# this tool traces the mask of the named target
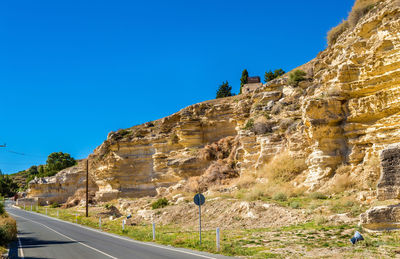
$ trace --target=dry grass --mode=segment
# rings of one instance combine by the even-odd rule
[[[373,188],[375,188],[379,179],[381,172],[381,162],[378,156],[376,154],[375,156],[371,156],[365,163],[364,167],[364,171],[367,171],[368,173],[367,183],[368,187]]]
[[[383,1],[381,0],[356,0],[356,1],[349,14],[347,20],[341,21],[343,22],[333,28],[328,32],[327,37],[328,45],[330,46],[334,44],[337,40],[340,35],[349,28],[354,28],[362,17],[368,13],[378,2]]]
[[[263,169],[258,172],[259,176],[269,179],[276,183],[284,183],[289,182],[292,180],[302,172],[307,169],[307,165],[305,163],[305,158],[294,158],[290,156],[288,152],[283,152],[275,156],[273,160],[269,163]]]
[[[327,37],[328,45],[330,46],[334,44],[337,40],[340,35],[349,28],[349,24],[348,21],[342,21],[340,24],[335,27],[334,27],[328,32]]]
[[[4,246],[13,240],[16,239],[17,231],[16,222],[13,218],[9,217],[5,214],[4,214],[0,216],[0,246]]]
[[[340,193],[346,190],[348,190],[356,187],[357,183],[356,184],[355,180],[350,177],[351,166],[343,164],[337,168],[336,172],[331,185],[329,189],[330,192],[336,193]]]
[[[360,19],[366,14],[373,8],[375,3],[379,1],[376,0],[358,0],[353,7],[348,17],[348,22],[350,26],[351,27],[355,27]]]

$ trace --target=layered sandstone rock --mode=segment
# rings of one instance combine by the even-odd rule
[[[86,172],[85,168],[86,162],[85,161],[78,163],[78,165],[65,169],[61,171],[52,177],[37,178],[33,180],[29,183],[29,187],[28,191],[29,195],[29,198],[35,198],[36,202],[40,205],[46,205],[54,203],[63,203],[67,201],[69,197],[73,196],[76,193],[86,188]],[[93,179],[90,175],[89,180],[89,191],[94,192],[98,191],[98,188]]]
[[[380,175],[379,152],[390,144],[400,142],[400,9],[399,0],[378,1],[369,12],[362,17],[354,27],[350,27],[339,36],[335,43],[322,52],[317,57],[299,68],[307,72],[307,79],[295,86],[287,84],[287,76],[269,82],[253,92],[232,97],[214,100],[192,105],[168,117],[124,130],[110,133],[104,143],[89,156],[90,173],[97,191],[97,199],[104,200],[120,197],[135,197],[157,194],[157,188],[166,188],[183,180],[202,175],[215,161],[202,158],[200,154],[205,147],[227,137],[233,137],[236,143],[229,162],[229,167],[240,175],[261,171],[276,154],[286,150],[294,157],[305,159],[309,169],[303,172],[301,186],[314,190],[332,185],[336,169],[341,165],[348,166],[360,189],[375,188]],[[66,197],[80,177],[63,179],[55,177],[47,180],[46,187],[40,187],[39,181],[31,184],[30,198],[49,195]]]

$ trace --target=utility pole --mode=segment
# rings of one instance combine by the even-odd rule
[[[86,217],[90,216],[88,214],[88,200],[89,202],[88,195],[89,179],[89,157],[88,157],[86,165]]]

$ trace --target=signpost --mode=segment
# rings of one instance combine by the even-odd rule
[[[201,204],[202,206],[205,202],[205,198],[203,194],[199,193],[194,196],[194,202],[198,207],[199,205],[199,236],[200,246],[201,244]]]

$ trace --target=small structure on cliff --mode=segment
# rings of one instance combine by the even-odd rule
[[[244,84],[242,89],[242,93],[246,94],[252,92],[257,89],[261,87],[263,85],[261,81],[259,76],[256,76],[252,77],[248,77],[247,82],[247,84]]]

